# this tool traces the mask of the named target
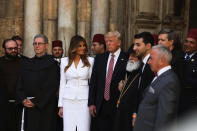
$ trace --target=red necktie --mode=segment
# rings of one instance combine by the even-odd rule
[[[109,101],[110,97],[110,86],[113,72],[114,60],[114,55],[111,55],[111,59],[109,64],[108,69],[106,80],[105,87],[104,95],[104,99],[107,101]]]

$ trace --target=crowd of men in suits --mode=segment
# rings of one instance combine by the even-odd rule
[[[121,48],[121,35],[118,31],[108,32],[108,38],[101,34],[97,34],[93,37],[91,48],[95,59],[89,84],[89,91],[88,106],[92,117],[90,131],[97,131],[152,131],[167,130],[168,125],[172,124],[197,109],[197,89],[196,85],[197,77],[197,28],[191,28],[183,44],[183,48],[178,36],[172,29],[164,29],[159,32],[157,37],[159,41],[155,41],[153,35],[149,32],[143,32],[136,34],[132,45],[126,54]],[[0,131],[37,131],[38,128],[43,131],[63,131],[62,119],[57,116],[58,108],[57,106],[59,81],[59,67],[63,53],[62,41],[58,40],[52,42],[52,56],[47,55],[48,43],[48,38],[41,34],[34,37],[33,44],[36,56],[30,59],[22,54],[22,49],[23,41],[19,36],[15,36],[10,39],[6,39],[2,45],[5,55],[0,58],[0,85],[1,89],[0,100],[0,104],[4,106],[0,110],[1,122]],[[24,119],[28,119],[28,124],[23,125]],[[44,109],[48,109],[43,112],[40,111]],[[41,85],[46,88],[40,88]],[[28,94],[27,98],[24,94]],[[27,110],[31,108],[35,110]],[[55,58],[56,62],[53,61]]]

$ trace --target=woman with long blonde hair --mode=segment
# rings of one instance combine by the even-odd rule
[[[90,57],[88,57],[88,50],[86,42],[84,38],[78,35],[75,36],[73,36],[70,42],[70,46],[68,52],[68,57],[62,58],[60,68],[60,72],[61,76],[60,83],[59,100],[58,104],[59,110],[58,114],[62,117],[63,117],[64,125],[64,131],[76,131],[76,127],[78,131],[89,131],[90,125],[90,115],[88,105],[88,98],[89,88],[88,81],[90,78],[92,70],[94,59]]]

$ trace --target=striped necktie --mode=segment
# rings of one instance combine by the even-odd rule
[[[104,95],[104,99],[107,101],[109,101],[110,97],[110,86],[113,72],[114,60],[114,55],[111,55],[111,58],[109,63],[107,75],[106,79],[105,88]]]

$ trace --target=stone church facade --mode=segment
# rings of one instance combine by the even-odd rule
[[[52,41],[58,39],[63,41],[63,47],[65,51],[65,56],[69,47],[69,43],[72,36],[78,34],[86,38],[87,42],[90,48],[92,36],[97,33],[105,33],[109,31],[118,30],[122,35],[122,47],[125,51],[132,43],[134,34],[144,31],[149,31],[152,33],[156,34],[163,28],[170,28],[175,30],[180,36],[183,41],[189,28],[189,13],[191,2],[193,0],[0,0],[0,45],[4,39],[9,38],[14,35],[20,35],[24,40],[24,49],[23,54],[30,57],[34,56],[33,46],[32,44],[34,36],[39,33],[42,33],[48,36],[50,46]],[[0,54],[2,54],[2,47],[0,47]],[[49,53],[51,52],[51,48],[49,48]]]

